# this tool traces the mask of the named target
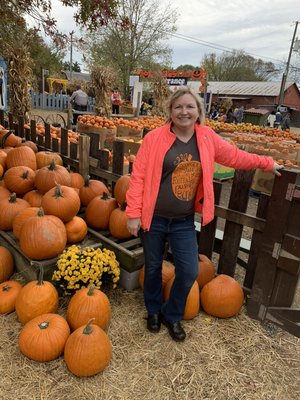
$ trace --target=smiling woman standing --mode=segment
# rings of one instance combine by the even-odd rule
[[[169,99],[168,108],[169,117],[166,125],[149,132],[144,138],[134,162],[127,198],[127,206],[128,228],[132,235],[141,237],[145,260],[144,301],[148,313],[147,327],[150,332],[159,332],[162,323],[166,326],[172,339],[176,341],[183,341],[186,335],[181,323],[188,294],[198,274],[198,246],[194,221],[194,211],[202,213],[202,225],[209,223],[214,217],[214,199],[213,184],[214,162],[238,169],[252,169],[259,168],[271,171],[278,175],[279,166],[271,158],[241,151],[224,140],[210,128],[203,125],[205,116],[201,98],[188,87],[183,87],[174,92]],[[168,300],[163,304],[162,277],[162,264],[166,242],[168,242],[172,252],[175,266],[175,277]]]

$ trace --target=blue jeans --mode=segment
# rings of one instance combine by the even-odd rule
[[[167,218],[156,216],[153,217],[152,223],[149,231],[141,231],[140,235],[143,247],[145,260],[144,299],[145,305],[149,314],[157,314],[162,313],[167,321],[172,323],[180,321],[183,316],[187,297],[191,288],[197,277],[198,273],[198,246],[194,222],[194,215],[184,218]],[[175,279],[173,283],[168,301],[163,304],[162,278],[162,265],[166,242],[168,242],[171,250],[175,266]]]

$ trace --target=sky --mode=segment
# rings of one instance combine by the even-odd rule
[[[204,55],[214,52],[219,55],[226,50],[243,50],[256,58],[261,58],[265,61],[271,61],[278,65],[286,65],[295,28],[295,21],[300,21],[300,0],[231,0],[227,1],[221,0],[171,0],[161,0],[160,3],[163,8],[169,4],[176,10],[177,20],[176,24],[177,30],[175,36],[171,37],[168,43],[172,50],[172,64],[174,68],[183,64],[188,64],[199,66]],[[67,34],[73,30],[81,35],[72,18],[73,10],[62,6],[58,0],[53,0],[53,16],[57,19],[58,29]],[[300,53],[292,52],[291,65],[300,68]],[[80,54],[73,50],[73,60],[79,62],[83,71],[84,69]],[[300,23],[299,23],[296,36],[300,39]],[[67,60],[70,56],[70,52],[67,52]]]

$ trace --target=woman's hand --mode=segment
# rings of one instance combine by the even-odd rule
[[[141,219],[139,218],[128,218],[127,225],[127,227],[130,233],[135,236],[137,237],[138,236],[138,232],[141,226]]]
[[[279,170],[284,168],[284,166],[282,165],[280,165],[277,163],[275,161],[272,169],[272,172],[277,176],[281,176],[281,172],[280,174]]]

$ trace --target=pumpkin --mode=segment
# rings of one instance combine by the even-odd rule
[[[40,193],[44,194],[54,187],[57,183],[58,184],[66,186],[71,186],[71,180],[70,175],[68,171],[64,166],[58,165],[53,161],[48,165],[50,166],[45,166],[40,169],[36,172],[35,183],[36,188],[38,189]]]
[[[201,301],[202,307],[206,313],[213,316],[222,318],[226,318],[231,317],[237,314],[240,310],[243,304],[244,300],[244,296],[243,291],[239,283],[233,278],[229,276],[224,274],[220,274],[205,285],[201,291]]]
[[[21,283],[12,280],[10,281],[6,281],[1,283],[0,286],[0,314],[7,314],[13,312],[15,309],[15,305],[16,299],[22,287]]]
[[[13,131],[4,129],[0,131],[0,139],[1,145],[7,147],[5,146],[13,147],[17,146],[22,140],[23,139],[19,137],[14,134]]]
[[[8,280],[12,275],[14,271],[14,259],[13,255],[10,250],[3,246],[0,246],[0,283],[1,283]]]
[[[3,169],[4,170],[6,166],[6,162],[7,154],[4,150],[3,152],[3,149],[0,149],[0,164],[2,165]]]
[[[25,200],[29,203],[31,207],[40,207],[41,205],[42,196],[44,196],[37,190],[31,190],[24,195],[23,198]]]
[[[24,166],[15,166],[17,167],[12,167],[8,169],[5,173],[4,177],[4,181],[6,186],[11,192],[15,192],[18,195],[23,195],[29,191],[33,190],[35,183],[35,171],[28,167]]]
[[[43,280],[43,267],[39,265],[39,278],[35,281],[31,281],[22,287],[22,288],[16,299],[15,308],[18,319],[23,325],[35,317],[47,313],[56,313],[58,309],[59,303],[59,299],[57,290],[51,282]]]
[[[88,225],[89,226],[95,229],[100,229],[104,230],[108,229],[109,225],[109,221],[111,213],[114,209],[118,207],[117,201],[114,198],[110,197],[104,192],[101,196],[97,196],[92,199],[89,203],[86,208],[85,215],[85,219]]]
[[[35,260],[42,260],[55,257],[62,253],[67,243],[67,237],[65,225],[58,217],[51,215],[45,215],[42,209],[39,209],[36,216],[31,217],[24,222],[20,231],[19,242],[20,247],[24,254],[28,257]]]
[[[175,269],[173,264],[165,260],[163,260],[162,267],[162,288],[164,288],[169,280],[173,278],[175,275]],[[145,270],[145,266],[142,266],[142,267],[139,274],[139,283],[141,288],[143,289],[144,287],[144,280]]]
[[[82,288],[75,293],[71,298],[67,308],[67,316],[66,318],[71,328],[71,330],[75,330],[81,326],[86,324],[91,318],[95,318],[93,323],[105,330],[107,329],[110,321],[111,315],[111,309],[109,300],[105,293],[91,285],[89,288]]]
[[[215,269],[214,265],[208,257],[202,254],[199,254],[198,271],[198,275],[197,280],[200,290],[204,287],[205,284],[212,280],[215,276]]]
[[[16,193],[12,193],[8,199],[2,199],[0,202],[0,229],[6,231],[12,230],[13,226],[13,221],[16,215],[22,210],[30,206],[28,202],[22,199],[20,199],[16,197]]]
[[[13,233],[18,240],[19,238],[21,229],[25,221],[29,218],[33,216],[36,216],[39,209],[38,207],[29,207],[22,210],[15,216],[15,217],[13,221]]]
[[[84,179],[82,175],[79,173],[70,171],[71,183],[71,187],[79,189],[84,185]]]
[[[75,243],[79,242],[83,240],[87,234],[87,225],[84,219],[78,216],[74,216],[71,220],[66,223],[65,224],[66,231],[67,235],[67,243]]]
[[[20,166],[25,166],[30,168],[35,171],[37,168],[35,153],[34,152],[30,147],[26,146],[20,146],[22,147],[17,147],[10,150],[7,154],[6,161],[6,165],[8,169],[13,167]]]
[[[64,351],[64,359],[70,372],[79,377],[92,376],[104,370],[110,362],[112,357],[112,346],[109,338],[102,328],[95,324],[91,324],[92,320],[85,325],[75,330],[67,339]]]
[[[84,184],[79,190],[79,194],[82,206],[87,206],[92,199],[97,196],[101,196],[104,192],[108,194],[109,194],[109,190],[108,189],[104,183],[98,180],[92,179],[88,176],[87,175],[84,179]]]
[[[50,165],[53,162],[57,165],[63,166],[63,161],[59,153],[48,151],[40,151],[36,153],[36,158],[37,168],[40,169],[46,166],[46,167]]]
[[[44,210],[45,214],[48,214],[56,216],[64,222],[68,222],[77,214],[80,209],[81,205],[79,196],[73,188],[64,185],[56,184],[56,186],[46,192],[42,198],[41,205]]]
[[[67,340],[70,334],[70,329],[65,319],[60,315],[52,313],[45,313],[34,318],[27,322],[22,329],[19,335],[18,343],[21,353],[32,360],[40,362],[45,362],[53,360],[59,357],[63,352]]]
[[[109,223],[109,230],[112,236],[118,239],[128,239],[132,236],[127,227],[127,221],[128,219],[125,213],[126,203],[124,203],[124,204],[121,208],[117,208],[112,211],[110,216]]]
[[[122,206],[126,201],[126,195],[127,191],[129,188],[130,179],[130,175],[123,175],[117,180],[114,189],[114,196],[120,206]]]
[[[197,281],[195,281],[191,288],[187,298],[183,317],[183,320],[190,320],[194,318],[198,314],[200,307],[200,296],[199,287]],[[172,277],[167,283],[164,289],[163,296],[166,302],[169,297],[172,285],[174,281],[175,277]]]
[[[0,163],[0,177],[1,179],[4,173],[4,168]]]

